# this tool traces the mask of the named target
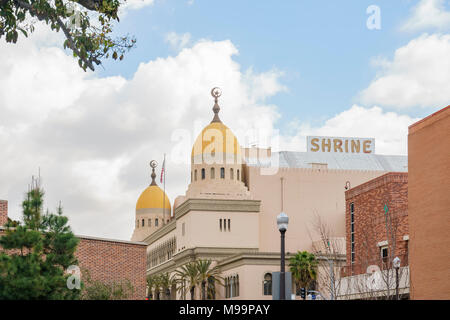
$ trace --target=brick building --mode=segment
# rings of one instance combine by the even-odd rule
[[[146,295],[146,251],[147,245],[142,242],[134,242],[108,239],[85,236],[77,236],[80,240],[77,249],[76,254],[81,272],[81,277],[83,281],[83,272],[88,271],[93,281],[97,280],[106,283],[113,281],[118,282],[129,280],[134,289],[134,293],[131,298],[139,300],[145,299]],[[0,237],[4,232],[4,227],[2,227],[7,220],[8,215],[7,206],[7,201],[0,199]]]
[[[346,245],[347,265],[342,269],[343,285],[341,296],[347,298],[353,298],[392,297],[395,286],[395,273],[392,262],[396,256],[401,259],[401,293],[404,297],[408,297],[409,289],[408,248],[409,237],[408,222],[408,173],[402,172],[390,172],[350,189],[345,192],[346,210]],[[377,271],[378,284],[372,286],[367,284]]]
[[[410,248],[409,257],[411,272],[411,299],[450,299],[450,258],[449,254],[450,240],[450,221],[449,217],[450,211],[450,105],[418,122],[409,127],[408,144],[409,155],[408,164],[409,168],[408,205],[410,233]]]
[[[398,172],[390,172],[351,189],[345,192],[346,204],[346,249],[349,272],[353,274],[365,273],[368,265],[377,265],[388,264],[395,256],[399,256],[407,265],[408,241],[408,214],[407,210],[408,204],[408,173]]]

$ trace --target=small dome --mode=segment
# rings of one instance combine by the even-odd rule
[[[136,206],[136,210],[143,209],[153,208],[170,209],[171,207],[170,201],[168,197],[160,187],[156,185],[151,185],[143,191],[138,199]],[[165,198],[165,205],[164,201]]]
[[[191,157],[204,154],[206,153],[211,154],[212,152],[219,153],[227,153],[237,155],[241,155],[241,148],[236,137],[228,127],[221,122],[212,122],[204,128],[197,138],[193,146],[192,150]]]

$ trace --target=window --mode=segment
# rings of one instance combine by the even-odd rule
[[[225,178],[225,168],[222,167],[220,170],[220,178],[223,179]]]
[[[155,227],[158,227],[159,223],[158,218],[156,218],[155,221]]]
[[[211,168],[210,173],[211,179],[215,179],[215,169],[213,168]]]
[[[234,171],[232,167],[230,170],[230,179],[233,180],[234,178]]]
[[[225,290],[225,298],[229,298],[229,285],[228,278],[225,278],[224,284]]]
[[[240,171],[238,168],[237,173],[237,179],[239,182],[240,178]]]
[[[228,219],[228,231],[232,230],[231,229],[230,223],[230,219]]]
[[[186,235],[185,234],[185,224],[183,221],[182,226],[182,236]]]
[[[231,298],[239,296],[239,276],[237,275],[235,276],[230,276],[226,278],[225,279],[225,297],[227,298]]]
[[[355,241],[354,224],[354,202],[350,203],[350,212],[351,228],[350,232],[351,236],[351,263],[354,263],[355,261]]]
[[[194,170],[194,180],[197,181],[197,170]]]
[[[136,227],[139,228],[139,220],[136,220]]]
[[[151,227],[151,219],[148,219],[148,227]]]
[[[272,275],[271,273],[267,273],[264,275],[263,286],[263,295],[272,295]]]
[[[202,180],[204,180],[206,175],[205,173],[205,169],[203,167],[201,170],[201,176]]]
[[[221,230],[222,232],[222,219],[219,219],[220,232]]]
[[[381,257],[383,262],[383,263],[387,263],[388,261],[388,246],[384,246],[380,248]]]
[[[143,228],[145,224],[145,220],[143,219],[142,219],[142,226]]]

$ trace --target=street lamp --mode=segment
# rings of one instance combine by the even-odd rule
[[[286,299],[285,294],[285,233],[288,227],[289,218],[288,217],[284,212],[281,212],[277,217],[277,225],[279,230],[281,234],[281,255],[280,276],[280,300],[284,300]]]
[[[401,261],[399,257],[395,257],[393,260],[393,267],[395,268],[396,272],[396,300],[399,300],[399,277],[398,277]]]

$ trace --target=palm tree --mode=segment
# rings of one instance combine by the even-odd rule
[[[306,251],[301,252],[299,251],[292,257],[290,259],[289,267],[297,287],[298,288],[304,288],[307,290],[312,282],[317,279],[317,270],[318,262],[315,257],[315,255]]]
[[[159,276],[160,282],[160,286],[161,284],[163,294],[165,294],[167,300],[170,300],[170,291],[174,284],[176,285],[176,278],[172,275],[171,277],[168,272],[162,274]]]
[[[182,266],[181,268],[182,269],[177,271],[177,275],[179,276],[179,281],[187,281],[189,284],[189,289],[191,296],[191,300],[195,300],[195,289],[196,287],[199,283],[199,274],[198,270],[197,265],[195,262],[191,262]]]
[[[162,285],[161,276],[159,275],[154,275],[154,280],[155,296],[155,300],[160,300],[161,287]]]
[[[222,285],[221,279],[224,279],[220,275],[220,269],[216,266],[211,268],[212,260],[197,260],[196,265],[198,272],[199,282],[201,285],[201,296],[202,300],[206,300],[206,297],[212,299],[214,295],[215,287],[215,283]]]
[[[175,271],[175,275],[176,275],[175,279],[177,284],[177,289],[179,293],[180,291],[181,298],[182,300],[186,300],[187,284],[187,274],[182,270],[184,269],[180,269]]]
[[[148,295],[150,300],[154,299],[153,298],[153,289],[155,288],[156,280],[154,275],[148,275],[146,281],[147,281]]]

